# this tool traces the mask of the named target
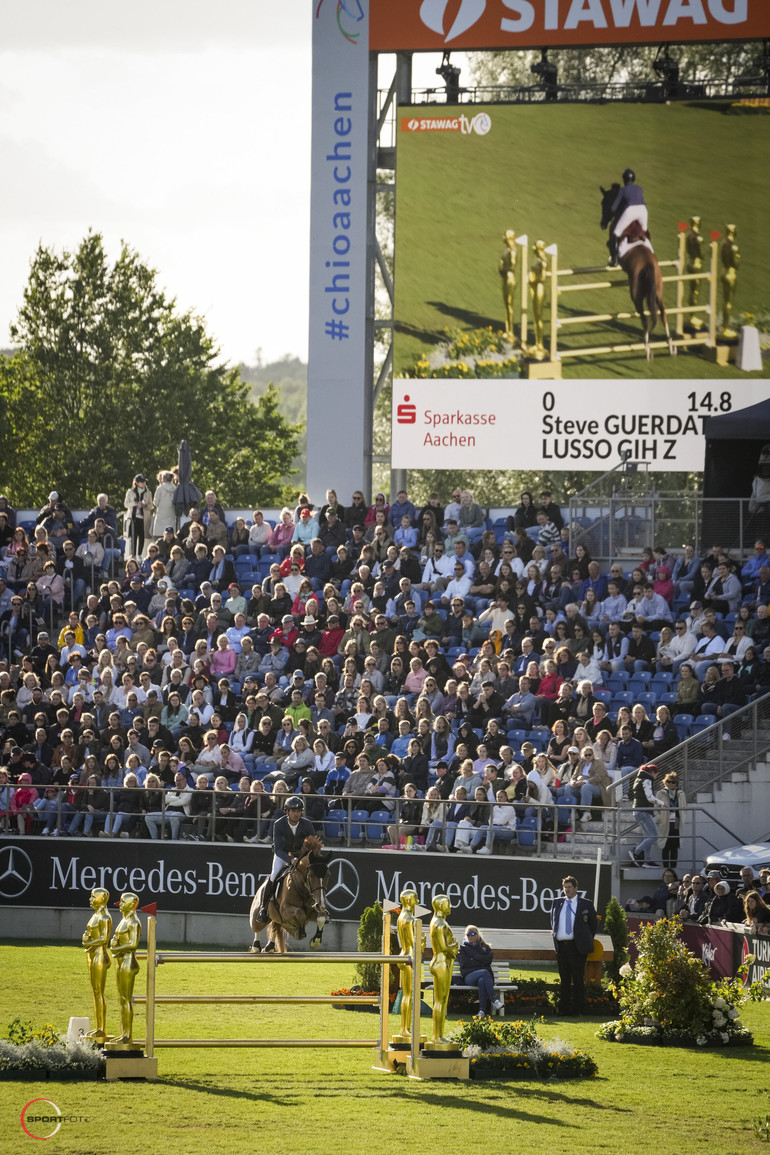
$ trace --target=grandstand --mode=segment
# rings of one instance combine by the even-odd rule
[[[692,550],[670,554],[661,530],[682,533],[644,493],[643,470],[614,471],[609,490],[594,488],[559,507],[544,493],[510,510],[481,510],[465,492],[415,508],[407,495],[341,506],[332,490],[318,509],[302,494],[295,511],[223,511],[210,493],[174,527],[153,523],[141,556],[134,559],[110,501],[72,513],[57,494],[39,511],[15,511],[0,498],[0,673],[4,779],[0,769],[0,834],[22,838],[102,837],[266,844],[287,792],[302,791],[309,815],[331,845],[382,852],[382,847],[496,857],[602,858],[632,880],[662,858],[655,844],[630,863],[640,839],[635,783],[638,766],[654,761],[658,844],[667,862],[684,870],[722,846],[766,837],[765,811],[753,803],[766,786],[770,740],[770,564],[760,540],[744,548],[751,521],[741,509],[738,550],[699,541],[698,525],[689,525]],[[674,809],[661,784],[674,771],[687,803]]]

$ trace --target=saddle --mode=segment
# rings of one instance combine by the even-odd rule
[[[621,242],[626,241],[629,247],[635,244],[642,243],[647,243],[651,249],[651,237],[649,231],[644,229],[639,221],[632,221],[621,235]]]

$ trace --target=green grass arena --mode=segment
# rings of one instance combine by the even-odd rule
[[[704,238],[734,222],[742,257],[733,316],[739,323],[748,312],[766,323],[770,314],[770,228],[767,210],[770,163],[770,115],[738,113],[730,104],[483,106],[491,119],[490,132],[408,131],[401,127],[413,117],[474,116],[477,106],[399,108],[395,249],[396,317],[395,376],[399,375],[448,328],[503,327],[504,312],[497,264],[503,249],[502,234],[507,229],[559,246],[559,268],[605,264],[607,234],[600,231],[600,183],[607,187],[633,166],[648,203],[653,244],[661,261],[678,257],[678,223],[699,214]],[[735,367],[719,368],[693,352],[674,359],[660,351],[649,366],[641,353],[607,355],[565,361],[566,377],[733,377],[741,375]],[[607,345],[640,340],[641,327],[636,320],[569,327],[559,333],[559,347]],[[630,311],[631,303],[626,287],[563,296],[559,314]],[[676,285],[668,284],[665,304],[675,304]],[[701,285],[701,302],[708,300],[708,285]]]
[[[19,1153],[31,1145],[18,1123],[23,1105],[38,1096],[51,1098],[63,1113],[85,1116],[88,1122],[65,1124],[48,1146],[54,1151],[94,1155],[108,1152],[227,1153],[266,1151],[280,1155],[332,1153],[379,1155],[397,1150],[460,1152],[470,1147],[499,1155],[567,1150],[576,1155],[633,1151],[639,1155],[739,1155],[768,1149],[754,1137],[752,1122],[767,1112],[767,1075],[770,1056],[770,1004],[746,1004],[741,1017],[755,1035],[755,1047],[705,1052],[604,1043],[593,1037],[600,1019],[550,1020],[538,1028],[543,1037],[561,1036],[590,1053],[600,1068],[597,1078],[572,1082],[509,1081],[418,1083],[372,1071],[373,1053],[362,1050],[254,1049],[158,1050],[160,1080],[156,1083],[0,1082],[0,1152]],[[173,1004],[158,1006],[157,1037],[376,1037],[377,1015],[315,1006],[189,1006]],[[70,1015],[92,1015],[90,988],[83,953],[76,945],[4,944],[0,949],[3,988],[1,1034],[14,1017],[50,1022],[65,1031]],[[353,982],[353,964],[297,964],[290,968],[201,962],[158,969],[158,993],[323,994]],[[108,979],[108,1028],[118,1014],[112,975]],[[144,1012],[136,1008],[135,1036],[144,1035]],[[135,992],[143,994],[145,975],[143,961]]]

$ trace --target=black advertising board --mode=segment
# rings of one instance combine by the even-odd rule
[[[139,895],[141,906],[157,901],[159,911],[193,914],[248,914],[251,898],[260,880],[270,868],[273,854],[269,848],[165,841],[50,840],[39,838],[10,838],[0,843],[0,908],[4,908],[3,935],[13,937],[12,907],[87,908],[90,890],[101,885],[115,895],[127,889]],[[593,898],[596,870],[594,863],[522,858],[475,858],[414,852],[332,849],[326,899],[333,918],[357,921],[365,908],[377,900],[396,900],[407,885],[416,888],[422,905],[429,907],[433,895],[444,892],[451,898],[453,924],[468,921],[499,929],[546,929],[552,902],[566,873],[576,875],[581,891]],[[610,895],[610,867],[602,864],[598,908],[601,914]]]

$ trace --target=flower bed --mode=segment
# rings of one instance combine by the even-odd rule
[[[559,983],[550,983],[543,979],[516,979],[518,990],[503,992],[506,1012],[526,1017],[535,1014],[545,1016],[558,1015]],[[612,989],[603,987],[598,983],[588,983],[586,987],[586,1009],[588,1014],[602,1015],[618,1013],[619,1007]],[[461,1013],[474,1013],[478,1006],[478,996],[476,992],[450,988],[449,1009]]]
[[[330,991],[331,996],[336,996],[369,998],[374,997],[379,998],[379,991],[366,991],[355,985],[353,988],[342,988]],[[363,1005],[358,1006],[353,1003],[344,1003],[335,1005],[335,1009],[360,1012],[370,1012],[379,1013],[379,1006]]]
[[[738,1008],[746,999],[763,997],[761,984],[743,987],[750,959],[746,961],[733,979],[711,980],[703,963],[686,948],[680,937],[681,924],[678,919],[663,919],[642,927],[633,937],[637,950],[637,962],[633,969],[628,963],[620,968],[621,982],[614,988],[621,1010],[620,1019],[603,1024],[596,1033],[597,1037],[610,1042],[632,1042],[636,1044],[703,1047],[718,1047],[753,1044],[753,1036],[743,1027]]]
[[[104,1074],[105,1061],[100,1049],[86,1040],[71,1041],[62,1038],[50,1023],[36,1028],[30,1023],[24,1023],[16,1020],[9,1026],[8,1039],[0,1039],[0,1080],[16,1079],[57,1080],[94,1079]]]
[[[754,1040],[752,1035],[745,1027],[729,1032],[712,1032],[695,1036],[690,1032],[662,1028],[658,1026],[633,1026],[618,1020],[606,1023],[596,1032],[596,1036],[607,1041],[630,1043],[638,1045],[672,1046],[698,1048],[707,1047],[744,1046],[753,1045]]]
[[[572,1079],[596,1076],[598,1068],[590,1056],[561,1039],[543,1040],[537,1035],[533,1021],[505,1021],[474,1018],[467,1022],[462,1022],[449,1037],[470,1061],[470,1073],[473,1078]]]

